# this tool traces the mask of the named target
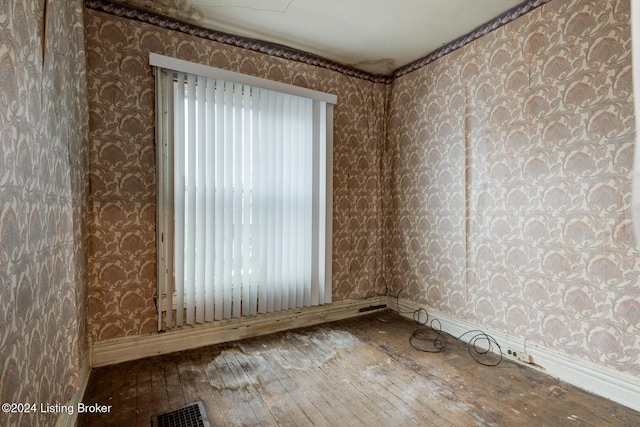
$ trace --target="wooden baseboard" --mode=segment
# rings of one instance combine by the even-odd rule
[[[381,310],[380,305],[393,310],[408,318],[413,318],[413,312],[421,306],[411,301],[378,295],[368,299],[344,301],[322,306],[256,316],[251,318],[227,320],[193,327],[186,327],[166,332],[135,336],[95,342],[92,347],[92,366],[97,367],[209,345],[221,343],[344,319],[370,313],[374,310]],[[640,411],[640,378],[564,354],[555,350],[526,342],[524,338],[484,329],[489,334],[499,343],[505,357],[524,364],[517,359],[506,355],[507,349],[515,350],[520,353],[525,352],[533,358],[532,363],[526,365],[595,394]],[[477,325],[439,312],[429,308],[429,318],[439,320],[443,331],[457,337],[470,330],[482,328]]]
[[[247,338],[354,317],[372,312],[370,308],[381,310],[388,300],[385,295],[365,299],[341,301],[326,305],[260,315],[239,319],[234,319],[193,326],[184,327],[164,332],[126,337],[94,342],[92,348],[92,367],[98,367],[210,345],[234,341]]]
[[[524,338],[517,337],[495,331],[482,328],[475,324],[443,314],[428,307],[429,319],[439,319],[441,325],[441,329],[451,335],[458,337],[467,331],[475,329],[482,329],[496,340],[500,346],[505,357],[541,371],[546,374],[576,386],[591,393],[601,396],[636,410],[640,412],[640,378],[547,348],[526,342]],[[413,318],[413,312],[420,307],[417,303],[400,298],[396,303],[396,298],[390,296],[387,303],[389,309],[400,313],[404,317]],[[508,349],[525,352],[532,357],[532,363],[525,363],[507,354]]]

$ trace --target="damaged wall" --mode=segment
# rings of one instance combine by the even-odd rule
[[[632,164],[635,133],[632,91],[629,1],[555,0],[425,67],[395,80],[392,89],[387,160],[391,173],[390,211],[388,221],[391,295],[403,290],[402,296],[463,320],[640,377],[640,256],[635,248],[630,213]]]
[[[67,404],[79,386],[80,371],[87,362],[87,347],[85,337],[85,216],[87,193],[87,146],[88,124],[83,23],[83,5],[81,1],[7,1],[0,6],[0,214],[0,402]],[[3,411],[0,415],[0,425],[46,426],[55,424],[59,414],[36,413],[10,414]]]
[[[166,28],[87,9],[86,16],[88,64],[89,104],[91,116],[89,254],[89,328],[95,339],[100,340],[157,331],[157,314],[154,302],[156,287],[155,184],[154,111],[154,79],[148,57],[151,52],[337,94],[338,104],[335,109],[334,136],[333,301],[363,298],[383,293],[382,270],[381,203],[382,183],[380,159],[384,134],[384,113],[386,85],[348,76],[335,71],[215,42]]]

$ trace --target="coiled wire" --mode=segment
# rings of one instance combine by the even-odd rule
[[[455,337],[442,331],[440,320],[434,318],[429,323],[429,316],[427,310],[423,308],[419,308],[414,311],[401,311],[399,304],[399,297],[402,291],[401,289],[395,297],[399,314],[408,314],[412,313],[416,327],[409,339],[410,345],[415,349],[422,352],[435,353],[443,352],[447,345],[447,334],[457,340],[462,341],[465,336],[472,335],[467,342],[467,348],[470,355],[477,363],[486,366],[496,366],[501,363],[503,356],[501,348],[497,341],[491,336],[481,330],[471,330],[464,333],[458,337]],[[498,352],[494,352],[494,346],[497,347]],[[424,316],[424,321],[419,320]]]

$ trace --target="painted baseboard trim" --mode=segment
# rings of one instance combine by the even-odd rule
[[[441,329],[451,335],[457,337],[470,330],[481,329],[494,338],[499,344],[506,358],[516,361],[592,393],[619,403],[640,412],[640,378],[584,360],[535,344],[527,343],[524,339],[485,328],[469,322],[441,313],[426,306],[430,319],[438,319],[441,325]],[[389,309],[398,312],[398,308],[402,316],[413,319],[413,312],[421,306],[411,301],[400,298],[397,303],[395,297],[389,297],[387,304]],[[533,360],[532,364],[523,363],[514,358],[508,356],[505,351],[509,348],[529,354]]]
[[[71,406],[74,410],[69,412],[71,413],[61,412],[56,421],[55,427],[75,427],[77,424],[78,413],[77,409],[79,403],[81,403],[86,391],[88,385],[91,372],[90,360],[89,353],[87,353],[87,358],[83,362],[79,374],[79,385],[78,389],[74,394],[69,402],[66,403],[67,406]]]
[[[365,299],[341,301],[327,305],[260,315],[248,318],[226,320],[192,327],[185,327],[165,332],[118,338],[94,342],[92,348],[92,367],[98,367],[210,345],[233,341],[282,331],[345,319],[371,313],[369,308],[386,305],[387,296],[377,296]],[[373,310],[384,310],[382,306]]]

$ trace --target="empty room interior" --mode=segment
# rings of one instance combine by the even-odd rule
[[[637,164],[632,34],[636,0],[490,0],[370,2],[357,1],[255,0],[5,0],[0,7],[0,395],[2,426],[297,425],[537,425],[640,426],[640,222],[640,168]]]

